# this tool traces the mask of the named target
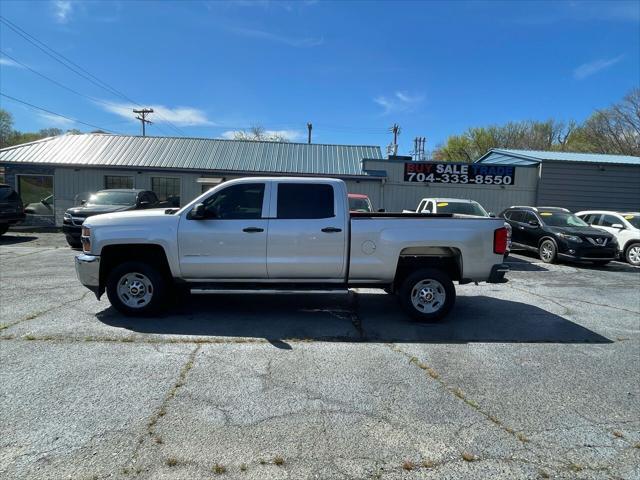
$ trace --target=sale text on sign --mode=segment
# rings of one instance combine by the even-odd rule
[[[473,164],[441,162],[405,162],[404,167],[404,178],[405,182],[430,183],[467,184],[498,185],[513,185],[515,182],[515,167],[503,165]]]

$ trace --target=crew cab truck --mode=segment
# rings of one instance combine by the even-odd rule
[[[456,218],[449,214],[441,215],[374,213],[350,213],[346,185],[341,180],[324,178],[255,177],[228,181],[208,191],[181,209],[148,210],[103,214],[87,218],[82,225],[83,254],[75,258],[79,281],[93,291],[99,299],[105,290],[112,305],[128,316],[156,311],[172,293],[186,289],[211,290],[333,290],[354,287],[380,287],[398,295],[404,310],[417,320],[433,321],[443,318],[454,305],[456,293],[453,282],[504,282],[508,267],[502,263],[508,235],[502,220],[486,218]]]

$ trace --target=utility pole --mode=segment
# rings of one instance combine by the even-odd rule
[[[313,128],[312,123],[308,122],[307,124],[308,134],[308,144],[311,144],[311,140],[312,128]]]
[[[133,109],[133,113],[140,114],[135,118],[141,121],[142,127],[142,136],[145,137],[146,133],[145,124],[152,124],[152,122],[151,121],[146,119],[146,114],[152,113],[155,111],[151,108],[144,108],[140,110]]]
[[[390,127],[389,131],[394,134],[393,135],[393,143],[391,144],[387,147],[387,151],[388,155],[392,156],[396,156],[398,151],[397,139],[399,134],[401,133],[401,130],[399,125],[394,123],[392,127]]]

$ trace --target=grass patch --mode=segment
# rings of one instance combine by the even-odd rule
[[[225,466],[217,463],[212,467],[212,471],[213,473],[218,475],[226,473],[227,470]]]
[[[473,454],[469,452],[463,452],[461,455],[463,460],[468,462],[472,462],[477,460],[477,457]]]
[[[639,449],[640,449],[640,442],[636,442],[634,445],[634,448]]]
[[[32,335],[25,335],[23,338],[26,340],[33,341],[31,340],[36,340],[37,338],[36,336]]]
[[[615,437],[620,438],[624,438],[624,434],[620,431],[616,430],[612,432]]]
[[[524,443],[526,443],[530,441],[523,433],[517,433],[516,435],[517,439]]]
[[[177,466],[179,462],[178,461],[175,457],[168,457],[165,462],[167,466],[172,467]]]
[[[273,462],[275,465],[280,466],[284,465],[285,461],[281,456],[276,456],[275,458],[274,456]]]
[[[415,466],[415,464],[413,461],[409,460],[404,460],[403,464],[402,465],[403,470],[408,471],[410,471],[414,470]]]
[[[543,470],[540,470],[538,473],[540,477],[541,478],[546,479],[550,478],[550,474]]]
[[[268,462],[266,460],[262,459],[259,461],[260,465],[266,465]]]
[[[580,465],[575,463],[571,463],[569,467],[572,471],[577,472],[579,472],[583,470],[583,467]]]
[[[421,463],[422,467],[427,468],[432,468],[435,466],[435,462],[434,462],[431,460],[423,460]]]
[[[243,463],[244,464],[241,464],[239,468],[241,469],[239,470],[243,472],[247,471],[247,465]]]
[[[163,444],[164,442],[162,438],[163,437],[157,436],[154,438],[154,442],[157,444]]]

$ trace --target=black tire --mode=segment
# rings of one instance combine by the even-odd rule
[[[403,282],[399,290],[399,297],[402,308],[409,316],[418,321],[423,322],[435,322],[440,320],[447,315],[455,303],[456,295],[455,287],[449,275],[441,270],[429,268],[424,268],[411,273]],[[430,294],[435,295],[436,300],[430,305],[436,309],[426,311],[415,304],[413,299],[420,294],[419,283],[431,281],[438,283],[430,285],[428,283],[424,285],[427,290],[425,294]],[[437,297],[445,295],[441,302],[437,304]],[[425,308],[429,309],[428,300],[432,297],[428,297]],[[420,304],[420,300],[416,298],[416,303]]]
[[[0,225],[0,236],[6,233],[9,229],[9,225],[7,224],[2,224],[4,225]]]
[[[594,266],[603,266],[607,265],[610,261],[608,260],[603,260],[599,261],[594,261],[592,262]]]
[[[66,239],[68,244],[71,248],[78,249],[82,248],[82,244],[80,240],[76,240],[70,237],[67,237]]]
[[[639,254],[640,247],[640,243],[635,243],[630,244],[626,248],[624,257],[627,263],[636,266],[640,266],[640,252]]]
[[[540,245],[538,251],[539,258],[545,263],[552,264],[556,262],[557,258],[557,248],[555,242],[549,239],[545,239]]]
[[[130,261],[119,265],[112,270],[108,276],[106,284],[106,289],[107,295],[112,306],[122,313],[129,316],[141,316],[150,314],[156,312],[163,306],[166,299],[166,295],[168,282],[164,275],[157,269],[147,263],[135,261]],[[134,281],[140,282],[144,288],[145,296],[138,298],[132,294],[128,295],[131,300],[129,305],[122,300],[118,292],[118,288],[121,284],[125,290],[127,285],[133,286],[133,282],[126,282],[124,279],[125,276],[133,277]],[[145,303],[146,295],[150,291],[150,297]],[[136,303],[140,306],[132,307],[132,303]]]

